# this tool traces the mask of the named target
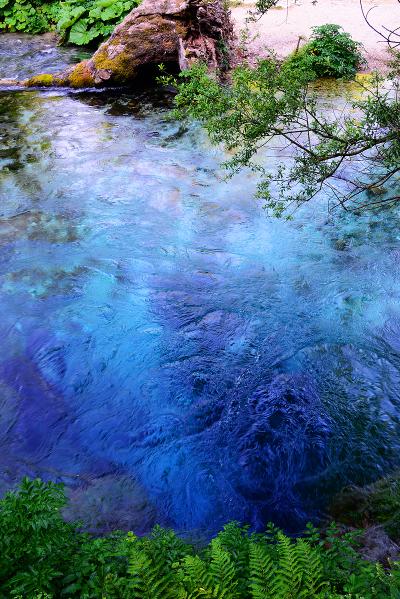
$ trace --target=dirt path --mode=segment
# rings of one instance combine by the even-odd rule
[[[386,44],[380,40],[379,36],[364,22],[360,7],[359,0],[319,0],[315,3],[311,0],[281,0],[276,8],[272,9],[257,23],[250,23],[250,30],[252,35],[259,35],[249,44],[250,56],[261,56],[265,54],[268,47],[274,49],[278,56],[284,57],[295,49],[300,35],[309,38],[312,26],[330,23],[340,24],[354,39],[363,43],[365,50],[365,55],[370,69],[382,67],[387,59]],[[396,27],[400,26],[400,4],[395,0],[364,0],[365,9],[375,6],[370,16],[371,21],[379,28],[383,25]],[[232,16],[238,33],[244,29],[249,9],[254,9],[254,2],[245,0],[232,9]]]

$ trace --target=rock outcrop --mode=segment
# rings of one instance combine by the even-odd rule
[[[132,11],[116,28],[110,38],[101,45],[91,58],[55,75],[41,74],[22,82],[10,82],[30,87],[46,87],[63,86],[77,88],[99,87],[131,84],[143,70],[161,63],[177,65],[181,69],[187,68],[196,61],[203,61],[213,68],[229,66],[229,49],[233,35],[233,31],[229,13],[222,5],[222,0],[143,0],[140,6]]]

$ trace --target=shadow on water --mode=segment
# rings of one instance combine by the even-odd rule
[[[364,483],[399,465],[400,288],[398,210],[356,218],[342,213],[329,218],[323,201],[303,208],[292,223],[268,220],[260,206],[250,199],[256,183],[248,172],[226,183],[218,165],[222,154],[210,147],[202,131],[193,125],[185,129],[168,118],[168,99],[162,94],[26,92],[0,94],[1,145],[0,166],[0,295],[2,352],[0,358],[0,480],[3,491],[26,474],[65,481],[72,499],[69,515],[85,520],[91,529],[131,528],[145,532],[156,522],[185,530],[215,531],[228,519],[239,519],[261,529],[270,518],[294,532],[310,518],[317,518],[332,494],[347,482]]]

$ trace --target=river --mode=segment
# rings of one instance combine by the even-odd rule
[[[72,501],[69,516],[82,518],[90,530],[109,530],[118,526],[145,533],[157,522],[182,532],[197,531],[210,535],[233,518],[260,530],[270,519],[294,533],[322,514],[332,495],[347,483],[365,484],[399,465],[400,321],[400,234],[398,209],[356,217],[345,213],[329,214],[323,198],[299,210],[291,222],[269,218],[253,196],[256,180],[247,171],[227,182],[221,169],[222,151],[211,147],[203,131],[197,125],[183,126],[169,118],[169,100],[160,92],[82,92],[25,90],[0,92],[0,101],[0,492],[15,485],[25,474],[65,482]],[[20,77],[61,67],[80,58],[76,50],[55,48],[51,42],[27,36],[0,36],[0,77]]]

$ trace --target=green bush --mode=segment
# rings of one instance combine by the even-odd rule
[[[316,77],[353,78],[359,68],[365,64],[365,60],[361,52],[362,47],[361,44],[353,40],[349,34],[343,31],[342,27],[334,24],[328,24],[314,27],[310,41],[299,50],[290,56],[285,63],[285,67],[312,71]]]
[[[400,477],[398,473],[380,480],[369,488],[369,496],[367,502],[370,518],[374,521],[382,524],[389,535],[398,542],[400,541]]]
[[[99,538],[80,532],[76,526],[63,520],[61,511],[66,501],[62,486],[37,480],[24,479],[17,491],[7,493],[0,503],[0,598],[19,597],[26,599],[51,599],[55,597],[121,599],[301,599],[376,599],[400,596],[400,568],[395,564],[386,570],[380,565],[363,561],[356,551],[356,533],[342,533],[333,523],[323,535],[310,524],[303,538],[290,538],[271,524],[264,533],[250,533],[248,528],[231,522],[205,547],[196,549],[175,535],[173,531],[156,527],[150,535],[140,538],[131,533],[118,532]]]
[[[387,533],[396,543],[400,543],[400,472],[397,471],[389,476],[380,479],[374,483],[365,487],[350,487],[343,490],[334,500],[331,506],[331,513],[342,521],[352,526],[358,526],[368,524],[381,524]]]
[[[79,45],[87,45],[94,42],[100,42],[110,35],[116,25],[134,8],[139,4],[141,0],[68,0],[64,2],[60,0],[51,0],[47,2],[40,0],[0,0],[0,30],[11,31],[18,31],[35,34],[57,29],[63,42]]]
[[[57,14],[60,2],[52,2],[44,3],[37,0],[0,0],[0,30],[11,31],[18,31],[35,34],[43,33],[52,29],[57,19]]]
[[[86,45],[90,43],[94,40],[102,40],[109,36],[117,24],[134,8],[139,5],[140,0],[87,0],[83,3],[82,0],[69,0],[66,2],[61,2],[57,20],[57,29],[61,35],[63,40],[76,45]]]
[[[16,595],[23,593],[33,597],[37,591],[51,591],[57,584],[57,580],[63,575],[58,568],[64,559],[68,560],[76,550],[77,540],[74,527],[63,520],[59,514],[66,503],[66,499],[62,487],[53,483],[45,483],[39,480],[24,479],[16,493],[8,492],[0,502],[0,587],[4,596]]]

